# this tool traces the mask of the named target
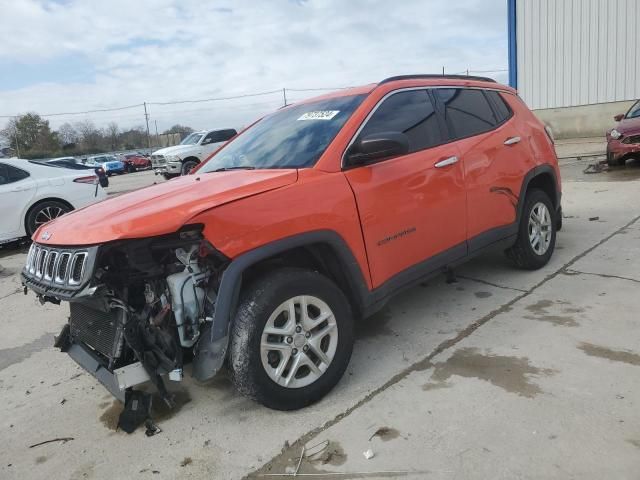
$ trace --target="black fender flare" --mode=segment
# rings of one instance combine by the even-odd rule
[[[196,353],[193,363],[193,376],[201,381],[212,378],[223,364],[228,345],[229,330],[241,291],[243,274],[247,269],[261,261],[295,248],[317,244],[329,245],[336,254],[345,274],[352,293],[356,297],[351,299],[364,310],[371,301],[372,296],[364,277],[362,270],[345,240],[334,230],[317,230],[287,237],[246,252],[233,259],[222,274],[212,321],[205,329],[196,347]]]
[[[561,201],[561,192],[558,185],[558,181],[556,173],[553,167],[549,164],[542,164],[531,169],[525,176],[523,180],[521,190],[518,198],[517,211],[516,225],[519,225],[524,206],[526,194],[530,183],[533,179],[543,174],[549,174],[552,178],[554,183],[555,197],[551,199],[556,210],[560,209]]]

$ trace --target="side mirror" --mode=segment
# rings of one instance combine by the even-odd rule
[[[409,153],[409,141],[406,134],[399,132],[381,132],[368,135],[366,137],[359,139],[348,149],[345,159],[347,165],[350,166],[364,165],[387,158],[403,155]]]
[[[624,118],[625,114],[618,114],[613,117],[615,121],[619,122],[620,121]]]

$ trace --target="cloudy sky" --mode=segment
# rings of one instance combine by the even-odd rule
[[[443,65],[449,73],[507,68],[506,0],[272,0],[268,1],[122,0],[94,1],[0,0],[0,116],[13,115],[33,111],[43,114],[101,109],[153,102],[215,98],[272,91],[278,93],[223,101],[149,106],[152,131],[156,120],[160,131],[175,123],[188,124],[197,129],[218,126],[239,127],[283,104],[281,88],[294,89],[330,88],[369,83],[397,74],[441,72]],[[53,126],[88,118],[101,126],[113,120],[124,127],[145,123],[142,107],[111,112],[47,117]],[[286,95],[291,102],[323,92],[290,90]],[[487,74],[505,83],[508,74],[503,71]],[[0,117],[0,129],[7,120]]]

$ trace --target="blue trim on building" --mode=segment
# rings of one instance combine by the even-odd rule
[[[516,15],[516,0],[507,0],[508,14],[508,54],[509,76],[509,85],[512,87],[517,89],[517,56]]]

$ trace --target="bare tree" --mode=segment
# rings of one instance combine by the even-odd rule
[[[110,122],[106,128],[106,132],[111,146],[111,150],[116,150],[118,146],[118,138],[120,130],[116,122]]]
[[[80,138],[85,149],[90,150],[94,150],[98,148],[100,144],[101,138],[101,133],[90,120],[83,120],[75,124],[75,127],[80,134]]]
[[[65,145],[76,144],[80,140],[78,131],[68,122],[63,124],[57,129],[58,138],[64,148]]]

